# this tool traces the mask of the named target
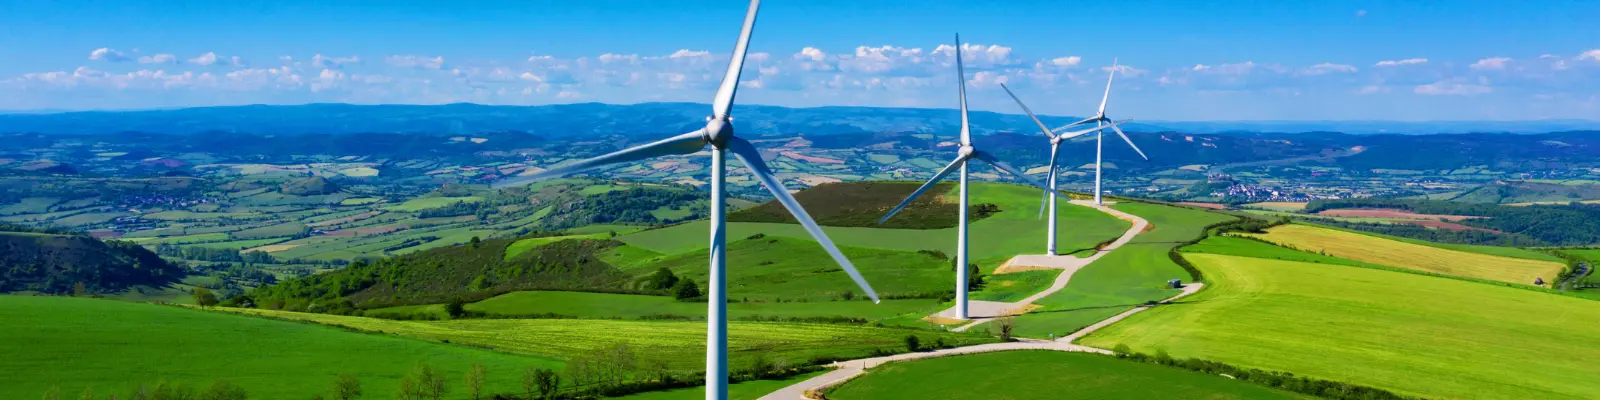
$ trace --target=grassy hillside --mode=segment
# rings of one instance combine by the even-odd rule
[[[617,343],[626,343],[635,349],[641,360],[666,361],[675,371],[703,370],[706,323],[701,321],[638,321],[559,319],[475,319],[444,321],[399,321],[370,318],[252,309],[224,309],[230,312],[306,321],[431,341],[443,341],[505,352],[563,359],[578,357]],[[937,338],[953,345],[988,343],[998,340],[969,334],[849,325],[808,324],[733,321],[729,327],[730,363],[745,366],[754,355],[764,355],[794,364],[803,364],[817,357],[861,358],[880,350],[897,353],[905,351],[904,336],[914,334],[928,344]]]
[[[1085,345],[1107,348],[1123,343],[1140,352],[1166,351],[1177,357],[1192,357],[1378,387],[1421,396],[1453,398],[1525,398],[1584,397],[1593,395],[1593,360],[1600,356],[1600,349],[1580,344],[1600,341],[1600,331],[1590,322],[1600,319],[1600,309],[1587,300],[1469,282],[1366,268],[1187,252],[1186,256],[1212,280],[1210,288],[1177,304],[1138,314],[1082,340]]]
[[[796,198],[819,225],[908,229],[931,229],[955,227],[958,222],[958,201],[955,196],[941,196],[957,188],[955,182],[941,182],[883,224],[877,223],[880,218],[922,184],[921,182],[900,182],[864,181],[845,183],[824,183],[796,193]],[[796,223],[789,211],[775,201],[768,201],[757,206],[731,213],[728,220],[738,222]],[[970,205],[971,220],[986,219],[993,211],[975,203]]]
[[[733,400],[754,400],[778,390],[824,373],[826,372],[814,372],[784,379],[770,380],[758,380],[733,383],[728,386],[728,399]],[[694,400],[705,399],[705,387],[698,387],[649,392],[619,397],[615,399],[630,400]]]
[[[1227,215],[1185,208],[1146,203],[1121,203],[1112,207],[1139,216],[1151,222],[1152,230],[1138,236],[1134,240],[1075,273],[1067,287],[1036,302],[1042,308],[1016,318],[1017,335],[1032,337],[1062,336],[1146,302],[1168,298],[1179,291],[1163,287],[1168,279],[1189,279],[1188,273],[1170,259],[1168,253],[1172,247],[1197,237],[1205,226],[1234,219]]]
[[[987,270],[1017,254],[1036,254],[1043,251],[1045,225],[1037,216],[1041,191],[1026,186],[998,183],[974,183],[970,186],[972,203],[995,203],[1001,211],[990,217],[971,223],[969,250],[974,262],[978,262]],[[824,227],[826,231],[838,245],[907,251],[938,250],[953,255],[956,241],[954,228],[934,229],[892,229],[857,227]],[[1097,244],[1121,235],[1131,224],[1092,209],[1060,202],[1058,214],[1058,228],[1061,235],[1058,248],[1063,252],[1091,249]],[[707,248],[707,222],[697,221],[667,228],[644,231],[617,237],[620,241],[664,254],[678,254]],[[809,235],[797,224],[739,222],[728,224],[728,238],[740,238],[761,234],[810,240]]]
[[[505,257],[507,248],[518,239],[500,239],[459,246],[441,247],[369,263],[357,262],[346,268],[308,277],[286,280],[275,285],[258,288],[245,294],[253,302],[264,307],[334,312],[351,307],[372,308],[403,304],[441,303],[457,298],[484,298],[508,291],[530,289],[575,289],[622,290],[631,277],[601,260],[598,255],[622,244],[607,240],[566,240],[528,249],[514,257]]]
[[[105,242],[86,236],[23,232],[0,232],[0,293],[15,291],[31,291],[49,293],[72,293],[76,284],[82,283],[88,293],[102,293],[120,291],[135,286],[163,286],[180,280],[186,273],[182,267],[169,264],[154,253],[133,243],[116,241]]]
[[[123,397],[140,383],[152,384],[161,379],[202,387],[222,378],[244,387],[254,399],[303,399],[326,390],[338,374],[352,374],[360,380],[367,398],[395,398],[400,377],[421,361],[444,370],[459,394],[459,379],[472,363],[481,363],[488,369],[486,388],[495,393],[520,392],[520,374],[524,367],[563,368],[560,360],[530,355],[515,355],[391,336],[356,333],[329,327],[138,303],[63,297],[0,296],[0,342],[0,370],[7,371],[6,384],[0,386],[0,399],[37,399],[53,386],[74,397],[89,386],[102,396],[113,393]]]
[[[839,298],[847,291],[864,298],[863,293],[822,248],[812,241],[776,236],[769,236],[733,241],[727,247],[727,274],[729,299],[791,300],[800,299],[825,301]],[[952,290],[954,283],[954,273],[949,259],[921,253],[864,248],[844,247],[842,251],[881,295],[932,296]],[[703,286],[708,281],[709,255],[704,252],[692,252],[663,258],[656,262],[640,264],[623,272],[641,275],[652,273],[659,268],[668,268],[681,277],[692,279]]]
[[[509,293],[466,305],[465,310],[497,315],[531,315],[554,314],[600,319],[611,318],[632,319],[665,316],[704,317],[707,311],[707,303],[677,301],[670,297],[623,294],[540,291],[525,291]],[[773,303],[769,302],[745,302],[729,304],[729,317],[735,319],[761,317],[794,318],[821,317],[852,317],[875,320],[907,314],[923,315],[938,310],[933,301],[925,299],[889,300],[876,304],[859,297],[854,301],[834,301]],[[437,310],[442,313],[442,306]]]
[[[1532,285],[1536,276],[1550,281],[1564,266],[1559,262],[1533,260],[1453,250],[1385,239],[1373,236],[1300,224],[1291,224],[1270,228],[1266,234],[1245,234],[1250,236],[1292,248],[1370,263],[1468,277]]]
[[[827,398],[840,400],[863,399],[1062,399],[1066,398],[1131,399],[1167,398],[1178,399],[1298,399],[1304,397],[1218,376],[1157,365],[1138,363],[1100,355],[1046,351],[1012,351],[937,358],[884,365],[829,392]]]

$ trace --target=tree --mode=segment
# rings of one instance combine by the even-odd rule
[[[412,372],[410,377],[415,383],[414,391],[416,398],[427,398],[435,400],[441,399],[448,393],[448,386],[443,373],[426,364],[419,364],[416,369]]]
[[[352,375],[346,374],[339,374],[335,380],[331,390],[334,400],[348,400],[355,399],[361,396],[362,392],[361,386],[359,380]]]
[[[674,297],[678,300],[687,300],[700,297],[702,294],[697,285],[691,279],[682,279],[673,288]]]
[[[534,381],[540,394],[540,398],[548,399],[554,396],[559,388],[560,378],[558,374],[553,370],[539,369],[534,372]]]
[[[246,400],[248,396],[247,392],[241,387],[226,380],[216,380],[199,396],[199,400]]]
[[[1011,341],[1014,337],[1012,336],[1016,323],[1012,317],[1006,317],[999,320],[1000,338],[1005,341]]]
[[[94,396],[93,389],[92,387],[87,387],[83,393],[81,397],[82,400],[96,400]]]
[[[665,290],[673,288],[680,280],[671,270],[665,267],[661,267],[657,271],[647,278],[646,285],[648,289],[661,290]]]
[[[456,319],[465,315],[464,302],[461,298],[454,298],[445,307],[448,314],[452,319]]]
[[[915,335],[907,335],[904,340],[907,350],[911,352],[917,352],[922,350],[920,339]]]
[[[477,249],[481,243],[481,239],[477,236],[474,236],[470,238],[469,249]]]
[[[88,293],[87,289],[83,282],[79,281],[74,283],[73,290],[73,297],[85,297]]]
[[[43,396],[43,400],[60,400],[60,395],[58,387],[52,387],[47,390]]]
[[[464,385],[469,397],[474,400],[479,399],[485,379],[486,370],[484,366],[477,363],[473,363],[464,378]]]
[[[208,289],[203,286],[196,286],[192,291],[195,303],[203,308],[215,306],[219,302],[216,296]]]

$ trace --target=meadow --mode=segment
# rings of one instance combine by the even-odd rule
[[[1536,276],[1550,280],[1565,266],[1559,262],[1534,260],[1454,250],[1386,239],[1368,235],[1301,224],[1289,224],[1271,228],[1264,234],[1242,234],[1287,247],[1370,263],[1437,273],[1523,284],[1533,284]]]
[[[1304,397],[1218,376],[1152,364],[1141,363],[1095,354],[1036,350],[987,353],[937,358],[888,364],[872,369],[867,374],[827,392],[828,398],[840,400],[901,398],[906,399],[1062,399],[1068,398],[1129,399],[1170,398],[1175,399],[1297,399]]]
[[[1107,349],[1122,343],[1141,353],[1167,352],[1176,357],[1191,357],[1388,389],[1410,395],[1451,398],[1545,398],[1593,396],[1593,360],[1600,356],[1600,347],[1572,345],[1600,341],[1600,329],[1590,322],[1600,319],[1600,309],[1588,300],[1505,287],[1368,268],[1188,252],[1184,255],[1210,278],[1209,288],[1185,300],[1135,315],[1081,340],[1083,344]]]
[[[313,324],[280,321],[166,306],[119,301],[61,297],[0,296],[0,344],[0,370],[7,371],[6,384],[0,386],[0,399],[38,398],[53,387],[73,396],[91,386],[96,393],[126,395],[138,385],[165,380],[201,388],[223,378],[245,388],[254,399],[306,398],[325,391],[339,373],[357,376],[368,398],[395,398],[400,377],[421,361],[444,370],[454,385],[473,362],[483,364],[489,372],[485,387],[492,392],[520,392],[520,374],[527,366],[562,370],[563,362],[548,357],[509,354],[392,336],[366,334]]]
[[[656,318],[668,316],[703,318],[707,311],[707,303],[679,301],[667,296],[555,291],[523,291],[508,293],[465,305],[464,310],[500,316],[532,316],[553,314],[588,319],[633,319]],[[910,314],[920,316],[937,311],[938,307],[933,300],[923,299],[888,300],[875,304],[862,297],[852,301],[784,302],[744,302],[728,304],[728,316],[733,319],[776,318],[848,317],[875,320]],[[446,316],[443,304],[424,305],[400,306],[368,310],[366,315],[429,315],[442,319]]]
[[[473,319],[442,321],[398,321],[372,318],[253,309],[222,309],[228,312],[311,322],[363,331],[433,341],[441,341],[511,353],[558,359],[573,359],[619,343],[625,343],[634,348],[641,360],[663,361],[676,370],[695,371],[703,369],[706,328],[704,321],[643,321],[564,319]],[[961,333],[850,325],[734,321],[729,323],[729,354],[732,365],[746,365],[752,356],[761,355],[799,365],[818,357],[859,358],[881,351],[905,352],[904,337],[917,334],[925,343],[941,340],[950,345],[965,345],[998,342],[993,338]]]
[[[823,370],[782,379],[746,381],[728,384],[728,399],[733,400],[754,400],[778,390],[824,373]],[[705,399],[705,387],[686,388],[648,392],[618,397],[615,399],[632,400],[696,400]]]
[[[730,240],[727,251],[728,295],[730,299],[787,300],[803,299],[812,301],[837,299],[849,292],[858,298],[866,296],[822,248],[812,241],[777,236]],[[954,284],[954,275],[950,261],[925,254],[900,251],[852,247],[842,247],[842,251],[880,294],[917,295],[951,290]],[[624,272],[641,276],[655,272],[659,268],[668,268],[681,278],[692,279],[703,286],[708,280],[708,255],[704,252],[692,252],[684,254],[662,257],[653,262],[630,263],[619,266]]]
[[[1036,302],[1041,308],[1016,318],[1016,335],[1041,338],[1062,336],[1146,302],[1160,300],[1176,294],[1177,290],[1164,288],[1168,279],[1190,280],[1188,273],[1170,259],[1168,253],[1172,247],[1198,236],[1206,225],[1235,219],[1227,215],[1186,208],[1154,204],[1129,202],[1112,205],[1114,209],[1136,215],[1149,221],[1151,230],[1137,236],[1130,242],[1075,273],[1070,282],[1064,289]]]
[[[999,213],[969,224],[969,253],[973,261],[989,271],[1014,255],[1042,253],[1044,247],[1045,225],[1038,217],[1041,190],[1013,184],[973,182],[969,188],[972,203],[991,203],[999,206]],[[824,230],[838,245],[903,251],[938,250],[948,254],[955,254],[955,228],[931,229],[898,229],[825,226]],[[1097,244],[1121,235],[1132,224],[1089,208],[1060,202],[1058,210],[1058,232],[1071,232],[1060,236],[1058,248],[1062,254],[1091,249]],[[620,241],[664,254],[678,254],[707,248],[708,222],[696,221],[665,228],[643,231],[616,237]],[[761,234],[810,240],[808,233],[797,224],[754,222],[729,222],[726,235],[731,239]],[[1027,238],[1036,240],[1016,240],[1012,238]]]

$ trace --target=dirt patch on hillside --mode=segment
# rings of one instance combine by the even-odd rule
[[[1227,205],[1218,203],[1192,202],[1177,202],[1177,204],[1196,207],[1210,209],[1227,209]]]
[[[1483,217],[1471,216],[1424,214],[1420,214],[1398,209],[1335,209],[1333,210],[1325,210],[1317,213],[1317,215],[1340,217],[1367,218],[1384,218],[1415,219],[1457,221],[1480,218]]]

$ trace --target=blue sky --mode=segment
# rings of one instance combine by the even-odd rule
[[[950,108],[955,104],[949,46],[953,32],[963,33],[973,108],[1015,113],[997,83],[1007,83],[1042,114],[1079,115],[1092,112],[1114,56],[1122,63],[1110,110],[1114,117],[1165,120],[1509,120],[1600,117],[1600,2],[1176,1],[1011,1],[1007,2],[767,0],[762,11],[740,95],[740,102],[789,106],[859,105]],[[728,57],[746,4],[739,1],[500,1],[416,2],[395,0],[334,2],[108,1],[0,1],[0,60],[0,109],[123,109],[264,103],[295,104],[311,102],[544,104],[579,102],[708,101]]]

